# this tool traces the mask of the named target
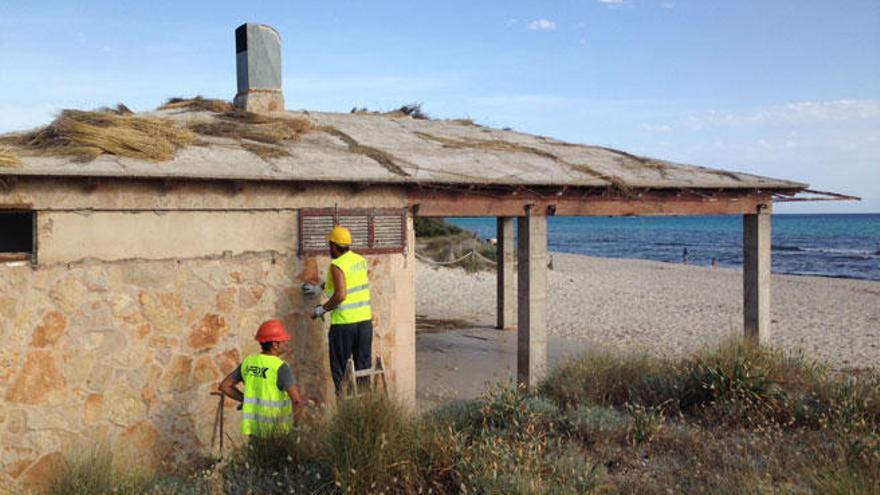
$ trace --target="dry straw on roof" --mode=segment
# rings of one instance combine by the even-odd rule
[[[421,103],[414,103],[410,104],[404,105],[394,110],[383,112],[371,111],[365,107],[355,107],[349,112],[353,114],[366,114],[382,116],[395,118],[396,117],[410,117],[419,120],[431,120],[430,116],[421,109]]]
[[[243,142],[241,145],[243,149],[255,154],[265,160],[273,158],[283,158],[291,156],[289,151],[280,146],[254,143],[248,142]]]
[[[292,140],[313,128],[312,122],[304,118],[292,118],[277,116],[269,116],[239,111],[232,111],[223,114],[212,120],[189,123],[189,128],[198,134],[236,139],[246,139],[271,144],[278,144],[284,141]]]
[[[349,152],[365,156],[377,162],[390,172],[402,177],[411,176],[396,162],[401,161],[389,153],[374,147],[363,145],[361,144],[348,134],[332,126],[321,126],[316,130],[335,136],[344,142],[348,148]]]
[[[233,108],[232,104],[224,100],[205,98],[199,95],[193,98],[181,98],[179,97],[169,98],[166,103],[159,107],[159,110],[181,109],[191,111],[208,111],[218,113],[231,112]]]
[[[632,190],[629,186],[620,176],[604,174],[585,164],[570,162],[546,150],[517,143],[496,139],[485,140],[465,138],[453,138],[416,131],[415,134],[420,138],[438,143],[448,148],[473,149],[519,153],[527,153],[554,161],[568,167],[572,170],[581,173],[609,182],[626,196],[632,196]]]
[[[194,135],[188,131],[177,127],[174,123],[164,119],[134,116],[106,109],[97,111],[64,110],[58,118],[46,127],[30,133],[16,137],[16,144],[40,152],[77,157],[83,160],[91,160],[103,154],[157,161],[171,160],[180,148],[194,141]]]
[[[17,168],[21,166],[21,162],[18,158],[13,152],[12,149],[6,146],[0,146],[0,167],[5,168]]]

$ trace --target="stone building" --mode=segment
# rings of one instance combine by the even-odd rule
[[[0,446],[0,487],[33,486],[59,465],[62,454],[100,441],[132,447],[153,462],[209,450],[217,398],[209,394],[246,354],[257,350],[252,334],[263,319],[280,318],[294,337],[289,360],[307,396],[326,401],[332,390],[327,359],[326,324],[309,318],[315,300],[302,297],[300,284],[320,280],[329,261],[323,237],[335,221],[353,228],[356,250],[366,254],[370,264],[376,354],[383,356],[394,395],[408,402],[415,398],[414,216],[498,216],[500,253],[498,305],[499,327],[519,327],[519,379],[528,384],[541,377],[545,362],[546,218],[551,215],[743,214],[747,261],[744,282],[745,332],[763,341],[769,330],[769,214],[774,200],[790,199],[807,189],[804,184],[639,157],[620,151],[479,126],[465,120],[443,121],[418,118],[407,112],[337,114],[279,110],[282,105],[278,34],[265,26],[245,25],[237,31],[239,90],[235,104],[250,113],[186,102],[146,114],[129,115],[122,110],[101,114],[129,123],[148,118],[187,136],[167,159],[138,155],[152,145],[72,141],[62,119],[42,135],[63,141],[47,146],[36,133],[6,135],[8,165],[0,167]],[[519,218],[519,250],[513,248],[513,218]],[[230,408],[226,431],[237,431],[236,415]],[[106,125],[67,114],[62,115],[97,128]],[[514,259],[519,281],[514,285]]]

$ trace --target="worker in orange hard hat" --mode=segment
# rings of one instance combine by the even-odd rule
[[[291,338],[280,321],[268,320],[260,326],[255,337],[261,347],[261,352],[246,357],[239,366],[223,380],[219,386],[220,391],[227,396],[242,403],[243,418],[241,428],[242,434],[263,437],[289,432],[293,426],[294,415],[298,421],[302,418],[303,402],[294,376],[289,365],[279,357],[285,352]],[[239,382],[244,382],[244,393],[236,387]]]
[[[371,350],[373,333],[370,300],[370,289],[367,260],[350,249],[353,241],[351,232],[343,226],[335,225],[327,237],[332,262],[325,281],[321,284],[304,284],[302,288],[307,295],[317,296],[323,293],[329,300],[314,307],[313,318],[322,318],[327,313],[331,313],[331,322],[329,334],[329,346],[331,373],[338,393],[347,361],[352,356],[357,370],[367,369],[372,366]]]

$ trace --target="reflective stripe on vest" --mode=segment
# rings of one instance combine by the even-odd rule
[[[345,277],[346,287],[346,297],[337,308],[331,312],[331,324],[346,324],[367,321],[372,318],[370,303],[370,286],[368,276],[368,265],[366,259],[351,251],[349,251],[330,262],[342,270]],[[335,290],[333,284],[332,269],[328,271],[325,283],[325,294],[331,298]]]
[[[244,400],[242,404],[242,417],[241,430],[243,434],[265,437],[288,432],[293,423],[293,414],[292,403],[287,392],[279,390],[277,384],[278,369],[285,363],[279,357],[262,354],[254,354],[245,358],[241,365],[241,372],[244,383]]]

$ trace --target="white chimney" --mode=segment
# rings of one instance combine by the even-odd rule
[[[246,23],[236,28],[237,93],[234,99],[234,106],[247,111],[258,113],[284,112],[284,101],[281,83],[280,35],[275,29],[267,25]]]

